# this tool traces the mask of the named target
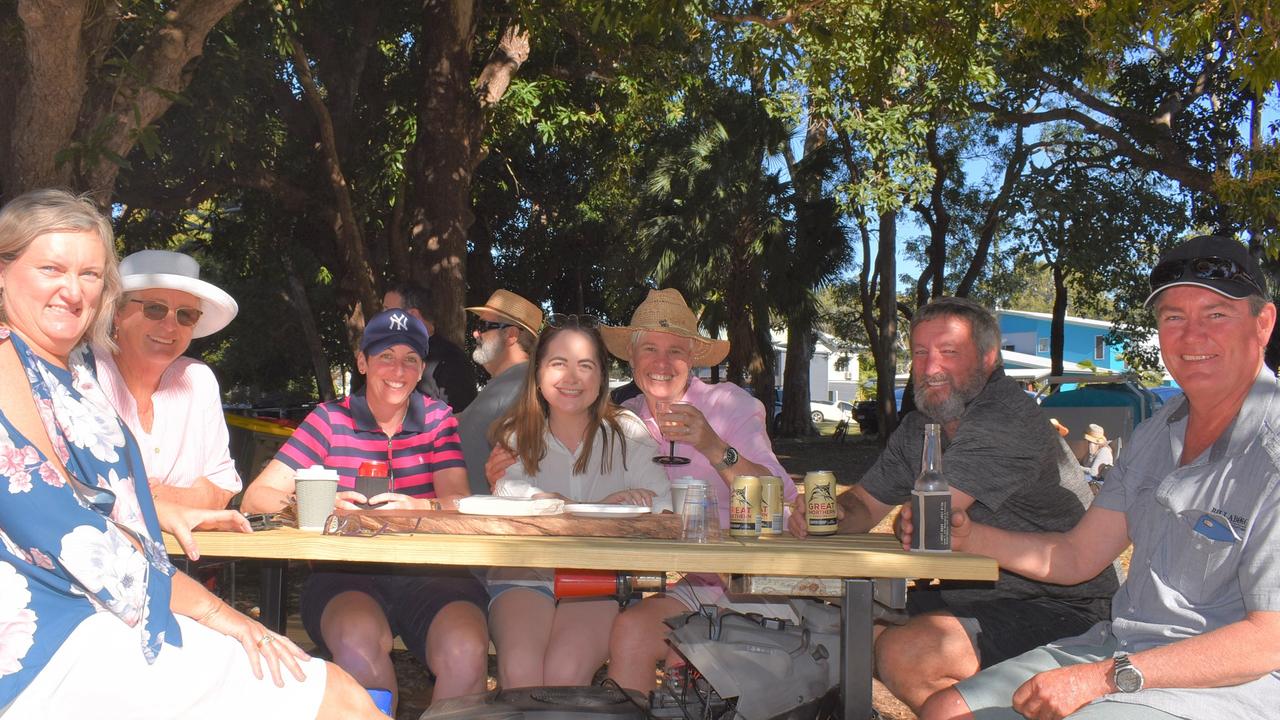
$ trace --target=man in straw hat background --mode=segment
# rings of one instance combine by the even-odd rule
[[[471,359],[485,368],[491,378],[465,411],[457,416],[471,494],[488,494],[491,487],[486,479],[485,466],[492,450],[488,435],[491,424],[506,411],[514,401],[522,385],[527,364],[543,322],[543,313],[535,304],[514,293],[501,289],[494,292],[484,305],[465,308],[477,316],[477,322],[472,334],[477,343]]]
[[[622,403],[638,415],[662,449],[675,440],[675,454],[691,458],[688,465],[666,466],[669,479],[690,476],[704,480],[718,496],[721,527],[728,527],[729,490],[736,475],[769,475],[781,478],[788,503],[796,494],[794,483],[778,462],[766,431],[764,406],[743,389],[730,383],[708,384],[693,375],[692,368],[716,366],[727,356],[730,343],[702,335],[696,317],[676,289],[653,290],[635,311],[628,326],[600,328],[610,353],[631,364],[633,378],[642,394]],[[671,594],[648,598],[617,617],[611,634],[609,676],[624,687],[644,692],[652,688],[655,664],[666,655],[664,618],[696,609],[698,602],[715,603],[724,593],[715,578],[693,578]]]

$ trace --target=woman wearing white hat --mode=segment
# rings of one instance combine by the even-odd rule
[[[1114,464],[1113,454],[1105,434],[1103,427],[1097,424],[1089,424],[1087,430],[1084,434],[1084,438],[1089,444],[1087,454],[1081,464],[1088,477],[1086,479],[1092,482],[1098,478],[1104,465],[1109,466]]]
[[[208,365],[183,355],[192,339],[207,336],[224,328],[237,315],[238,305],[226,292],[199,277],[198,261],[183,253],[161,250],[145,250],[131,254],[119,264],[124,294],[116,307],[113,338],[119,348],[114,354],[98,346],[94,350],[100,384],[140,444],[154,498],[183,505],[214,509],[223,508],[242,485],[229,453],[228,431],[222,411],[219,384]]]

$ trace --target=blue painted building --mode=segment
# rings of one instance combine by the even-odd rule
[[[1063,360],[1069,363],[1081,363],[1087,361],[1095,367],[1120,372],[1127,369],[1123,359],[1123,347],[1106,342],[1113,325],[1105,321],[1067,316],[1064,320],[1064,341]],[[1002,334],[1002,349],[1050,359],[1050,334],[1052,319],[1051,314],[1045,313],[1009,310],[996,310]]]

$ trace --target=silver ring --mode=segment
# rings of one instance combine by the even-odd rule
[[[262,648],[271,643],[274,642],[275,638],[272,635],[268,634],[262,637],[257,643],[258,647]]]

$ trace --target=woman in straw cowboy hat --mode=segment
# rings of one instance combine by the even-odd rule
[[[1087,430],[1084,434],[1084,438],[1089,444],[1087,453],[1081,464],[1088,477],[1086,479],[1091,481],[1097,479],[1101,473],[1104,465],[1110,466],[1114,464],[1114,457],[1105,434],[1103,427],[1097,424],[1089,424]]]
[[[229,452],[228,430],[223,415],[218,382],[208,365],[183,355],[193,339],[208,336],[224,328],[237,315],[238,305],[226,292],[199,277],[198,261],[185,254],[162,250],[145,250],[130,255],[119,263],[124,294],[115,309],[113,338],[118,348],[114,353],[98,345],[94,349],[100,383],[111,402],[143,448],[143,459],[154,497],[187,506],[221,509],[243,487]]]
[[[770,475],[782,478],[784,499],[789,503],[797,493],[793,482],[777,460],[766,431],[764,406],[740,387],[729,383],[709,384],[694,376],[692,368],[716,366],[728,355],[729,343],[703,335],[698,329],[698,320],[676,289],[651,290],[625,327],[601,327],[609,352],[631,364],[634,379],[642,394],[622,404],[638,416],[661,447],[674,440],[675,454],[690,457],[689,465],[665,467],[670,479],[687,476],[703,479],[718,495],[721,527],[728,527],[729,490],[736,475]],[[652,685],[654,665],[666,655],[664,618],[696,608],[698,603],[715,603],[724,593],[717,579],[698,577],[666,595],[649,598],[617,617],[611,639],[610,677],[624,687],[644,691]]]

